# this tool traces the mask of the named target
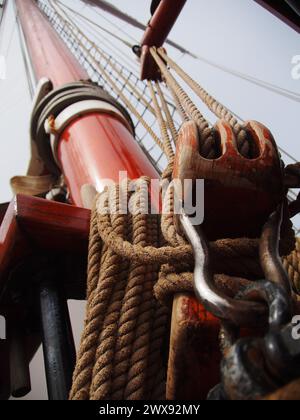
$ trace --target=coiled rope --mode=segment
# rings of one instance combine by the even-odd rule
[[[193,260],[191,248],[175,229],[173,212],[164,212],[163,217],[147,214],[150,201],[149,179],[142,178],[135,182],[135,193],[129,193],[128,184],[122,184],[107,190],[98,197],[93,211],[91,224],[88,271],[87,311],[84,331],[78,356],[70,399],[75,400],[118,400],[165,399],[166,365],[164,357],[168,350],[166,340],[170,318],[170,306],[174,294],[193,291]],[[227,120],[232,126],[239,140],[239,149],[246,157],[250,152],[250,146],[243,128],[229,111],[195,82],[160,50],[151,49],[151,53],[162,73],[184,120],[193,119],[198,125],[202,141],[201,154],[208,158],[217,157],[218,151],[213,132],[205,118],[168,69],[166,63],[182,77],[216,115]],[[212,262],[215,272],[215,283],[219,288],[232,295],[242,284],[261,278],[262,273],[258,257],[258,240],[241,239],[224,240],[211,243]],[[157,117],[161,133],[160,139],[137,112],[126,96],[106,71],[105,67],[93,55],[99,53],[104,60],[110,61],[81,31],[65,21],[82,49],[131,111],[141,122],[167,156],[169,165],[163,176],[170,178],[172,173],[174,154],[172,143],[177,141],[177,132],[159,85],[156,83],[156,93],[152,83],[148,82],[154,112]],[[299,271],[300,245],[298,241],[297,249],[283,261],[293,282],[295,290],[299,290]],[[135,211],[124,214],[120,199],[125,194]],[[171,187],[166,194],[164,207],[173,208],[174,197]],[[91,47],[84,45],[83,40]]]
[[[191,247],[179,236],[171,225],[170,218],[161,220],[160,215],[150,215],[144,214],[150,203],[149,179],[143,178],[135,182],[135,192],[128,193],[128,184],[123,184],[107,190],[98,197],[92,214],[90,240],[88,273],[87,312],[84,331],[78,356],[70,399],[75,400],[165,399],[166,369],[163,356],[167,351],[166,339],[170,317],[170,304],[175,293],[193,291],[193,260]],[[251,279],[260,278],[262,274],[258,259],[258,241],[247,239],[217,241],[211,244],[213,264],[216,273],[224,273],[215,277],[216,284],[231,293],[241,281],[234,278],[228,283],[226,275],[242,277],[247,273]],[[120,214],[120,209],[124,210],[119,199],[125,194],[130,203],[132,214]],[[289,257],[285,262],[290,266]]]

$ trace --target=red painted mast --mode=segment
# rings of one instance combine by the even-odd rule
[[[0,227],[0,294],[9,289],[12,281],[19,281],[19,275],[15,268],[21,261],[30,271],[22,285],[35,296],[35,315],[38,309],[41,325],[38,337],[43,343],[48,392],[50,400],[66,400],[71,386],[75,357],[75,349],[68,312],[67,299],[78,299],[77,291],[65,289],[64,269],[74,285],[78,277],[85,280],[87,234],[90,212],[79,207],[91,206],[92,198],[88,201],[85,191],[101,191],[105,185],[103,180],[119,181],[119,173],[125,171],[131,180],[146,175],[153,179],[160,177],[134,138],[132,122],[125,109],[99,87],[87,82],[88,75],[68,49],[33,0],[16,0],[17,10],[36,80],[44,79],[43,88],[33,110],[31,129],[33,144],[38,150],[36,160],[44,163],[32,168],[29,175],[38,177],[49,173],[57,177],[63,174],[73,206],[63,204],[33,197],[17,196],[9,207]],[[39,342],[30,330],[26,342],[19,344],[4,354],[0,343],[0,370],[8,366],[10,370],[4,383],[0,382],[0,395],[22,397],[30,391],[29,363]],[[10,322],[15,321],[23,333],[25,328],[21,321],[26,322],[31,303],[26,301],[27,294],[21,302],[11,302],[10,296],[1,299],[0,314],[6,316],[9,334],[13,333]],[[72,253],[70,272],[65,261],[60,261],[60,254]],[[52,86],[47,80],[51,80],[54,90],[47,94],[43,90]],[[80,244],[81,252],[74,250],[74,243]],[[34,231],[38,234],[35,240],[29,240]],[[25,227],[24,220],[28,216],[29,226]],[[77,237],[83,226],[84,234]],[[55,143],[49,143],[55,135]],[[8,376],[13,378],[10,385]],[[25,204],[22,210],[20,202]]]
[[[84,80],[88,79],[87,73],[80,65],[76,59],[54,30],[48,20],[44,17],[34,1],[30,0],[16,0],[18,14],[21,24],[30,56],[34,72],[37,80],[46,77],[50,79],[55,87],[80,80]]]
[[[157,173],[133,137],[132,131],[126,118],[116,109],[107,111],[103,103],[103,109],[80,116],[71,121],[60,134],[54,158],[63,172],[73,203],[82,207],[85,203],[81,192],[84,186],[94,186],[99,192],[103,187],[103,180],[109,179],[115,181],[119,181],[119,171],[127,171],[129,179],[135,179],[141,176],[146,175],[152,178],[159,178]],[[45,76],[52,81],[55,88],[60,88],[68,83],[89,79],[87,73],[79,64],[39,9],[33,0],[16,0],[20,20],[37,81]]]

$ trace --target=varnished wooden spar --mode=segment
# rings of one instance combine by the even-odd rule
[[[90,218],[90,211],[85,209],[59,203],[51,202],[39,198],[17,195],[9,207],[0,228],[0,292],[6,284],[8,272],[20,261],[37,250],[54,251],[63,251],[67,250],[72,253],[82,254],[83,258],[87,255]]]
[[[220,321],[205,310],[205,308],[197,301],[196,297],[189,294],[179,294],[174,297],[172,314],[171,337],[169,355],[169,364],[167,386],[167,399],[180,401],[189,400],[206,400],[209,391],[219,383],[220,379],[220,371],[219,367],[221,359],[221,353],[219,343]]]
[[[36,351],[40,338],[34,334],[35,326],[31,331],[32,325],[23,325],[28,319],[23,319],[24,310],[28,303],[25,298],[27,294],[33,293],[37,286],[36,294],[40,297],[37,311],[40,315],[49,398],[57,400],[67,399],[71,383],[73,369],[75,361],[75,351],[67,306],[66,298],[76,298],[78,294],[65,296],[66,282],[71,281],[66,277],[62,278],[66,273],[62,271],[58,259],[56,264],[51,264],[51,256],[60,253],[65,254],[67,249],[69,255],[75,255],[74,259],[84,261],[87,257],[90,211],[37,198],[25,196],[17,196],[8,207],[0,229],[0,293],[2,297],[0,311],[7,319],[9,346],[4,343],[0,343],[0,369],[4,376],[0,384],[0,398],[6,399],[11,392],[14,397],[25,396],[30,390],[29,363]],[[24,301],[12,302],[10,296],[5,292],[15,286],[16,277],[11,275],[19,265],[27,260],[34,273],[36,264],[38,272],[33,278],[24,271],[18,279],[21,291],[28,290],[24,297]],[[39,258],[45,254],[50,257],[51,271],[49,264],[45,265],[44,271],[39,268]],[[17,314],[25,322],[21,325],[18,321],[18,330],[14,327]],[[79,294],[84,298],[84,279],[82,279],[82,289]],[[76,274],[71,270],[72,283],[76,278]],[[10,366],[10,373],[4,368]],[[33,323],[39,325],[38,319]],[[28,329],[31,333],[24,335]]]
[[[300,17],[299,12],[300,8],[298,0],[290,0],[278,1],[274,2],[274,0],[254,0],[258,3],[273,14],[290,26],[300,34]]]
[[[157,47],[161,47],[165,42],[186,3],[186,0],[161,0],[157,6],[154,14],[146,29],[145,33],[141,42],[141,79],[144,80],[160,80],[161,76],[157,66],[150,53],[150,48],[154,46]]]

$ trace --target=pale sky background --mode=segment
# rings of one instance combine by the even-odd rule
[[[172,39],[196,54],[210,60],[300,94],[300,80],[293,80],[291,73],[293,56],[300,55],[299,35],[279,20],[251,0],[189,0],[171,35]],[[0,82],[0,153],[1,157],[0,174],[0,203],[12,199],[8,181],[12,176],[25,174],[29,159],[29,145],[28,130],[31,105],[18,38],[12,4],[14,0],[9,0],[9,8],[4,27],[0,29],[0,55],[6,56],[7,66],[7,79]],[[199,61],[179,53],[168,47],[169,54],[177,59],[183,67],[211,93],[230,108],[245,119],[254,119],[262,122],[270,128],[279,145],[300,161],[299,138],[299,103],[263,89],[236,78]],[[145,23],[150,19],[150,0],[109,0],[116,6]],[[26,399],[46,399],[46,390],[43,371],[41,351],[32,364],[32,379],[33,391]],[[83,8],[81,0],[65,0],[66,4],[96,20],[110,30],[114,28],[99,17],[88,7]],[[78,343],[82,322],[83,304],[72,304],[72,317],[76,320],[75,337]],[[116,23],[137,39],[141,40],[142,32],[127,25],[108,15],[111,21]]]

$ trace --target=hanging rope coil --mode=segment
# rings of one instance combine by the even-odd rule
[[[120,210],[119,192],[123,192],[124,184],[106,193],[104,200],[98,200],[98,206],[94,211],[91,226],[91,242],[89,258],[88,299],[87,316],[70,398],[74,400],[91,399],[97,400],[108,399],[162,399],[165,394],[165,374],[162,366],[161,349],[166,335],[167,311],[157,303],[153,294],[153,288],[157,278],[158,270],[154,260],[140,258],[127,259],[126,246],[120,248],[117,242],[113,247],[112,237],[122,238],[123,242],[132,240],[132,247],[139,250],[150,246],[158,249],[160,240],[158,216],[148,217],[137,210],[143,207],[143,189],[148,182],[137,181],[137,192],[131,197],[137,209],[134,215],[118,214]]]
[[[108,190],[99,196],[92,214],[89,252],[87,306],[87,314],[70,397],[74,400],[137,399],[163,399],[165,395],[165,373],[161,351],[164,345],[170,311],[160,303],[168,305],[175,293],[192,291],[193,277],[193,260],[190,246],[169,226],[160,226],[160,216],[144,214],[150,200],[149,187],[150,179],[142,178],[135,183],[136,188],[134,193],[128,193],[128,185],[123,184]],[[216,241],[211,244],[215,272],[238,277],[246,273],[252,278],[260,278],[261,269],[258,263],[258,241],[246,239]],[[223,276],[216,276],[216,283],[232,294],[238,283],[233,278],[229,284]],[[120,199],[125,193],[131,205],[132,214],[124,214],[124,209]],[[167,238],[169,245],[164,245]]]

